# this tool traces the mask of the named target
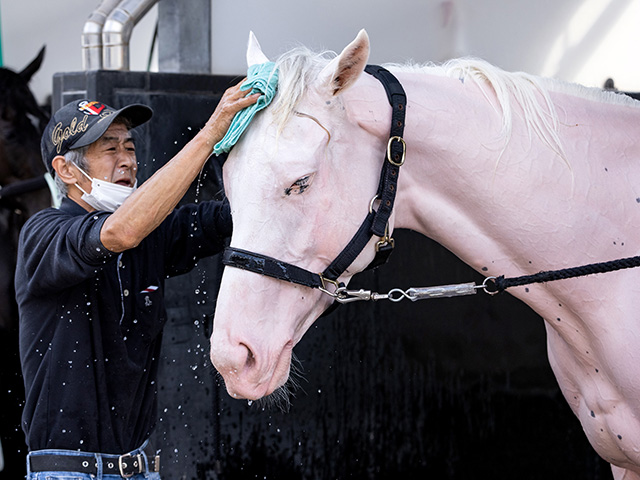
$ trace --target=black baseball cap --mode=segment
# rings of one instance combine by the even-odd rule
[[[139,104],[132,104],[119,109],[115,109],[95,100],[80,99],[70,102],[55,112],[46,127],[41,140],[41,148],[43,160],[49,173],[53,175],[52,161],[56,156],[65,154],[70,150],[90,145],[101,137],[117,117],[125,117],[130,123],[132,129],[146,122],[152,117],[153,111],[145,105]]]

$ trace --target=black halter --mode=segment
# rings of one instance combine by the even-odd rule
[[[222,260],[223,264],[312,288],[317,288],[331,295],[335,293],[328,290],[328,284],[332,284],[336,289],[341,286],[337,280],[358,256],[372,237],[377,236],[382,238],[376,245],[376,256],[367,269],[374,268],[385,263],[394,247],[394,242],[388,233],[388,223],[394,203],[400,166],[405,162],[406,145],[402,137],[404,128],[406,97],[404,90],[396,78],[385,68],[369,64],[364,70],[379,80],[385,88],[392,110],[392,117],[390,135],[381,173],[377,194],[371,202],[369,213],[352,239],[331,264],[321,273],[314,273],[291,264],[263,255],[231,247],[225,249]],[[379,201],[378,210],[373,210],[375,201]]]

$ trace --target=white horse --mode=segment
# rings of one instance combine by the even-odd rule
[[[511,277],[640,255],[640,103],[620,95],[501,70],[480,60],[452,60],[441,66],[388,66],[406,90],[406,158],[400,172],[389,228],[411,228],[435,240],[483,275]],[[299,48],[278,58],[279,90],[271,106],[259,113],[228,157],[223,177],[235,224],[230,247],[257,252],[314,272],[322,272],[352,237],[371,208],[389,139],[391,108],[380,81],[363,72],[369,56],[369,37],[363,32],[334,59]],[[545,319],[549,360],[564,395],[596,451],[612,465],[615,478],[640,480],[640,270],[626,270],[509,289]],[[211,360],[223,377],[230,395],[255,400],[283,386],[289,376],[292,348],[334,299],[321,291],[236,268],[225,268],[217,302],[211,348]],[[354,274],[364,269],[375,255],[373,239],[339,279],[346,285]],[[249,64],[268,61],[252,35],[247,54]]]

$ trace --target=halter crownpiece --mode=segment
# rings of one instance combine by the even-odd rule
[[[406,145],[402,137],[404,128],[406,95],[399,81],[387,70],[380,66],[368,65],[364,70],[379,80],[383,85],[392,108],[392,117],[390,135],[376,195],[371,202],[369,213],[354,236],[328,267],[321,273],[315,273],[285,262],[263,255],[231,247],[225,249],[222,260],[224,265],[242,269],[263,275],[313,288],[317,288],[340,301],[340,297],[335,293],[345,285],[338,284],[338,279],[360,254],[373,236],[382,238],[376,245],[376,256],[367,269],[374,268],[386,262],[395,245],[389,234],[388,222],[394,205],[400,166],[405,162]],[[379,201],[379,206],[376,211],[373,205]],[[333,285],[334,291],[329,290],[328,285]]]

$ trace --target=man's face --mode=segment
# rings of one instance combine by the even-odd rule
[[[137,166],[134,142],[125,124],[114,122],[107,130],[100,139],[90,145],[86,157],[90,176],[95,178],[130,187],[134,186],[137,170]],[[87,191],[91,190],[90,181],[83,176],[88,185]]]

